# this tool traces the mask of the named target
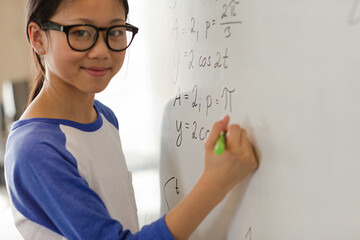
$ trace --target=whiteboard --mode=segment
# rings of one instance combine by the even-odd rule
[[[214,122],[229,113],[232,123],[238,123],[246,129],[259,157],[260,168],[232,191],[221,204],[214,209],[190,239],[265,239],[269,240],[290,239],[360,239],[360,136],[360,0],[224,0],[165,0],[149,5],[149,25],[145,27],[152,47],[151,73],[153,101],[161,108],[162,115],[160,131],[161,147],[160,176],[162,207],[162,213],[168,212],[192,189],[203,169],[204,158],[203,145],[209,130]]]

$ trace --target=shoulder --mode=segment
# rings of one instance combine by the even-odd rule
[[[101,101],[95,100],[94,102],[94,106],[98,112],[99,113],[103,115],[107,120],[108,121],[118,129],[119,129],[118,122],[118,121],[115,114],[114,113],[110,108],[100,102]]]
[[[33,121],[30,119],[25,119],[14,123],[7,142],[5,157],[5,164],[18,168],[26,170],[33,166],[41,166],[45,167],[50,161],[48,160],[61,160],[66,159],[70,161],[71,165],[77,165],[66,149],[66,140],[65,136],[60,129],[59,125],[57,124],[47,122],[43,122],[39,120]]]
[[[48,119],[35,118],[31,119],[27,119],[18,121],[13,124],[8,139],[9,143],[16,141],[17,145],[24,147],[25,146],[32,145],[45,142],[49,143],[58,144],[64,143],[65,139],[60,129],[59,124],[57,119]]]

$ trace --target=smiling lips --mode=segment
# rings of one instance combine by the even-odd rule
[[[89,74],[92,76],[97,77],[101,77],[105,76],[110,68],[102,67],[84,67],[81,69],[83,69]]]

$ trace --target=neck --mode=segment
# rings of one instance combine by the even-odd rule
[[[90,93],[85,93],[80,91],[67,83],[54,81],[49,81],[45,80],[44,85],[40,93],[29,107],[30,109],[33,108],[33,112],[39,117],[52,118],[65,119],[81,123],[90,123],[95,121],[97,117],[96,111],[93,107],[94,99],[96,94]]]

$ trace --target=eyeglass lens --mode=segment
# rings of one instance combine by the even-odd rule
[[[68,40],[71,47],[77,50],[85,50],[91,48],[94,44],[97,33],[96,29],[90,26],[78,26],[71,28],[68,34]],[[114,50],[122,50],[128,47],[131,42],[133,35],[133,31],[128,31],[126,27],[115,27],[107,32],[107,38],[108,46]]]

